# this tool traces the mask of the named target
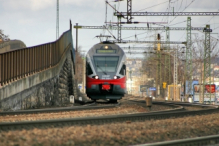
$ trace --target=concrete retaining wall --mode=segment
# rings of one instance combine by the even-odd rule
[[[27,77],[13,82],[0,88],[0,106],[1,110],[6,111],[24,109],[32,108],[36,108],[44,106],[59,106],[70,103],[69,98],[70,94],[76,96],[76,89],[74,83],[74,70],[72,58],[70,48],[63,57],[58,65],[54,67]]]

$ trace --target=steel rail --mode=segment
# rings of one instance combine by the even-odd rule
[[[219,107],[219,106],[215,105],[211,105],[196,103],[184,102],[170,101],[152,101],[153,104],[159,104],[166,103],[171,105],[175,105],[188,106],[196,106],[203,107],[207,107],[215,109],[218,109]],[[145,103],[145,100],[130,100],[129,98],[129,101],[138,102]]]
[[[13,129],[17,127],[21,127],[23,128],[33,126],[33,127],[38,126],[49,126],[58,125],[56,126],[63,125],[74,125],[93,124],[99,124],[117,122],[132,121],[141,120],[160,119],[174,118],[179,117],[190,116],[206,114],[214,113],[219,111],[217,107],[205,109],[192,111],[187,111],[182,107],[184,106],[179,106],[177,107],[179,108],[162,111],[146,113],[129,114],[119,115],[106,116],[96,117],[90,117],[74,118],[62,119],[46,120],[34,121],[14,122],[8,122],[0,123],[0,130],[8,130]],[[174,104],[170,103],[166,103],[164,102],[157,103],[154,102],[154,104],[163,104],[172,105]],[[177,106],[177,105],[173,105],[175,106]]]
[[[219,144],[219,135],[211,135],[209,136],[205,136],[193,138],[189,138],[185,139],[176,140],[161,142],[149,143],[145,144],[135,145],[133,146],[190,146],[194,145],[199,146],[207,145],[216,146],[216,144]]]
[[[166,103],[178,105],[187,106],[194,106],[205,107],[214,108],[218,108],[218,106],[216,105],[211,105],[196,103],[182,102],[172,102],[166,101]],[[159,102],[157,101],[156,101],[157,103]]]
[[[3,130],[13,129],[19,127],[25,128],[26,127],[30,128],[30,126],[44,126],[62,125],[75,125],[94,124],[108,123],[115,122],[119,122],[133,120],[144,120],[157,119],[164,118],[168,115],[171,116],[167,113],[178,115],[178,112],[183,111],[184,111],[184,108],[182,106],[178,106],[178,108],[174,109],[167,110],[160,112],[141,113],[135,114],[114,115],[108,116],[92,117],[72,118],[60,119],[46,120],[32,121],[12,122],[4,122],[0,123],[0,131]]]
[[[101,105],[95,106],[95,103],[91,103],[90,105],[76,106],[69,107],[55,108],[39,109],[30,110],[26,110],[12,111],[0,112],[0,116],[7,115],[12,115],[25,114],[42,113],[50,113],[55,112],[72,111],[85,110],[102,109],[109,108],[113,108],[120,105],[120,103],[113,105]]]

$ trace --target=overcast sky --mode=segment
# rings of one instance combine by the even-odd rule
[[[18,39],[23,41],[28,46],[33,46],[54,41],[56,38],[56,0],[0,0],[0,13],[1,19],[0,27],[4,32],[5,35],[9,35],[9,39]],[[69,29],[69,20],[71,19],[73,26],[76,23],[87,26],[101,26],[105,24],[106,14],[106,9],[105,0],[59,0],[59,36],[65,31]],[[151,12],[164,12],[173,11],[173,6],[175,12],[219,12],[219,0],[133,0],[132,5],[132,11],[135,12],[139,11],[144,12],[146,11]],[[177,27],[186,27],[186,23],[187,17],[164,17],[160,16],[156,17],[140,16],[142,17],[134,17],[133,21],[150,22],[165,22],[164,26]],[[79,32],[79,45],[83,50],[87,50],[100,40],[94,37],[101,34],[109,34],[101,30],[81,29]],[[192,16],[192,27],[203,27],[210,23],[214,33],[219,33],[219,16],[213,16],[204,17],[196,16]],[[127,40],[153,40],[154,38],[149,36],[155,35],[155,32],[142,31],[124,31],[122,33],[122,39]],[[170,37],[171,41],[186,41],[186,32],[171,31]],[[110,0],[110,4],[114,6],[115,5],[118,10],[122,12],[126,12],[126,0],[122,2],[117,3]],[[117,18],[113,16],[112,8],[108,6],[107,9],[107,21],[117,22]],[[124,44],[120,46],[146,46],[146,44]],[[137,25],[124,25],[122,26],[139,27],[146,26],[146,24],[141,24]],[[165,32],[156,32],[157,33],[161,33],[162,39],[165,40]],[[73,34],[74,47],[75,45],[75,29],[73,29]],[[201,36],[204,34],[194,31],[194,33]],[[112,31],[116,38],[117,36],[117,31]],[[219,34],[211,34],[216,38],[218,38]],[[151,27],[158,27],[158,25],[151,25]],[[123,19],[122,21],[127,21]]]

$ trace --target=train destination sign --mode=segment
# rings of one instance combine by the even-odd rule
[[[101,50],[103,49],[98,49],[96,50],[97,52],[95,53],[102,54],[115,54],[116,52],[116,50],[115,49],[111,49],[107,50],[108,49]]]

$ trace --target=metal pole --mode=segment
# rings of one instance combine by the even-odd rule
[[[57,16],[56,21],[56,39],[60,38],[59,37],[59,0],[57,0],[57,9],[56,13],[57,11],[57,15],[56,18]]]
[[[160,43],[160,34],[158,34],[157,39],[158,42],[157,47],[157,54],[158,60],[157,73],[158,87],[158,94],[160,97],[161,93],[161,87],[162,83],[160,82],[162,82],[161,69],[161,58]]]
[[[131,12],[132,14],[132,0],[127,0],[127,23],[131,23],[132,21]]]
[[[168,69],[165,69],[165,77],[164,81],[168,84],[166,85],[170,85],[170,75],[171,69],[170,68],[171,64],[170,66],[170,61],[171,57],[170,59],[170,53],[167,57],[165,54],[165,64]],[[170,48],[170,43],[169,45],[170,39],[170,34],[169,27],[167,27],[166,30],[166,36],[167,46],[167,50],[171,49]],[[164,97],[167,95],[166,92],[167,89],[164,89],[165,94],[164,92]]]
[[[76,52],[78,52],[78,23],[76,23]]]
[[[132,71],[130,71],[130,75],[131,83],[131,96],[132,94]]]
[[[204,58],[204,79],[203,90],[205,90],[205,85],[208,84],[209,84],[210,91],[209,95],[210,99],[210,104],[211,102],[211,53],[210,38],[210,25],[206,25],[206,29],[204,30],[205,32],[205,49],[204,53],[205,51]],[[203,103],[204,101],[204,93],[203,95]]]
[[[118,18],[118,37],[117,35],[118,42],[121,42],[121,17],[120,16],[116,17]]]
[[[177,88],[177,79],[178,81],[177,72],[177,49],[175,49],[174,52],[174,100],[179,100],[175,98],[178,97],[176,96]]]
[[[84,54],[83,63],[84,63],[83,66],[83,92],[85,93],[86,92],[85,88],[86,82],[86,77],[85,79],[86,75],[86,58]]]
[[[188,17],[187,20],[187,45],[186,50],[187,48],[186,55],[186,78],[188,81],[188,91],[187,95],[188,93],[187,98],[192,92],[192,74],[193,76],[192,71],[192,53],[191,44],[192,46],[191,37],[191,17]]]

